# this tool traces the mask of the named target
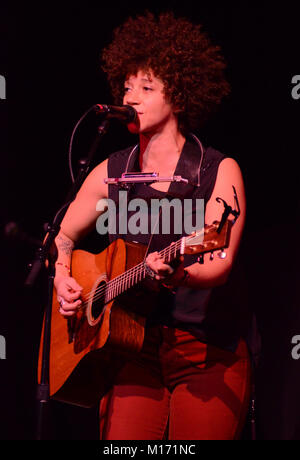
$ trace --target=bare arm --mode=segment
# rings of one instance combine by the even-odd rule
[[[232,186],[234,186],[236,190],[239,202],[241,213],[231,231],[229,246],[226,250],[226,259],[221,259],[215,255],[213,261],[209,261],[209,254],[204,255],[204,265],[196,264],[189,266],[187,270],[190,276],[187,283],[191,287],[196,287],[207,288],[219,285],[225,283],[228,277],[237,254],[245,222],[246,208],[246,203],[244,185],[242,175],[239,167],[235,160],[231,158],[226,158],[220,164],[214,189],[206,208],[205,219],[205,224],[211,224],[216,220],[220,221],[224,209],[223,204],[217,202],[215,198],[219,197],[225,200],[234,209],[234,198]],[[233,219],[233,215],[229,218]]]
[[[57,292],[57,298],[65,302],[59,311],[66,316],[74,315],[75,309],[82,303],[79,299],[82,289],[72,277],[70,272],[72,253],[75,244],[93,228],[97,219],[101,213],[96,210],[97,201],[108,197],[108,188],[103,179],[107,177],[107,159],[96,167],[87,177],[79,191],[75,199],[71,204],[61,224],[61,229],[55,240],[58,252],[58,256],[56,264],[56,275],[54,284]]]
[[[213,261],[209,261],[209,254],[204,255],[204,264],[195,263],[186,268],[188,275],[183,282],[185,286],[196,288],[208,288],[223,284],[227,279],[230,272],[237,253],[245,221],[246,203],[243,179],[240,169],[236,161],[231,158],[226,158],[220,164],[213,193],[206,207],[205,220],[205,224],[211,224],[216,220],[220,220],[224,209],[222,204],[217,202],[215,198],[219,197],[225,200],[234,209],[233,191],[232,186],[236,188],[241,214],[232,228],[229,247],[225,250],[227,255],[225,259],[221,259],[215,256]],[[170,265],[164,264],[161,259],[157,258],[157,253],[153,253],[148,256],[147,261],[148,264],[158,275],[157,279],[164,280],[164,276],[172,275],[169,279],[173,285],[180,285],[183,278],[183,262],[173,274]]]

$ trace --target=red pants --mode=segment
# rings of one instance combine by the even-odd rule
[[[246,345],[242,340],[234,354],[200,342],[190,334],[181,330],[162,327],[148,329],[142,351],[133,358],[125,362],[117,376],[111,389],[100,403],[100,438],[107,440],[225,440],[238,439],[244,423],[249,403],[251,366]]]

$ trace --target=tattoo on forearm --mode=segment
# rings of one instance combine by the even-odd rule
[[[67,240],[60,236],[58,236],[57,239],[56,244],[57,242],[57,248],[67,255],[69,256],[73,253],[72,252],[74,246],[73,242]]]

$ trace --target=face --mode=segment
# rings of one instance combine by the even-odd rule
[[[152,72],[146,72],[140,71],[135,75],[129,76],[124,85],[124,93],[123,104],[133,106],[138,114],[138,119],[136,123],[128,125],[128,129],[134,133],[154,134],[160,132],[165,129],[174,122],[177,123],[176,117],[174,114],[172,104],[165,99],[163,82],[158,78],[155,77]]]

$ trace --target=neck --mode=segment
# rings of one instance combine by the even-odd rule
[[[170,162],[178,160],[182,150],[185,141],[185,137],[177,130],[172,131],[156,133],[154,134],[140,133],[140,163],[158,162],[162,163],[165,161]]]

